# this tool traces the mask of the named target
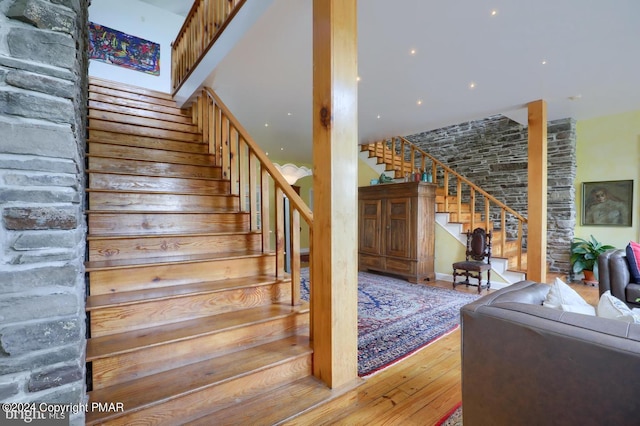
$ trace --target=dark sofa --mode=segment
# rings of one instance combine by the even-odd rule
[[[465,426],[509,425],[640,425],[640,324],[631,324],[621,321],[562,311],[541,306],[551,286],[530,281],[522,281],[487,295],[461,308],[463,421]]]
[[[635,301],[640,298],[640,285],[630,281],[631,277],[625,249],[613,249],[605,252],[598,257],[599,283],[599,291],[601,295],[609,289],[612,295],[621,300],[627,303],[628,307],[635,308],[640,307],[640,303]]]

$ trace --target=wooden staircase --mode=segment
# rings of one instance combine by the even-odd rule
[[[87,170],[88,182],[88,260],[85,265],[89,280],[86,308],[88,318],[87,369],[90,402],[123,403],[124,411],[88,411],[86,424],[242,424],[253,417],[253,424],[275,424],[331,397],[331,390],[311,376],[312,351],[309,342],[309,304],[291,305],[291,276],[277,277],[274,253],[264,248],[261,234],[251,229],[251,217],[239,207],[240,197],[230,191],[230,180],[215,162],[198,126],[193,124],[192,112],[179,109],[169,95],[93,78],[90,82]]]
[[[460,224],[460,233],[464,233],[473,228],[480,226],[492,231],[493,246],[492,257],[503,258],[507,260],[507,266],[510,270],[526,274],[526,252],[522,251],[520,239],[510,238],[503,234],[503,229],[496,228],[493,221],[486,219],[487,215],[476,210],[472,217],[470,203],[458,199],[462,188],[459,184],[456,192],[452,193],[448,184],[449,176],[456,173],[449,169],[442,171],[443,166],[407,141],[401,138],[400,142],[393,140],[361,145],[361,151],[366,152],[369,158],[375,158],[377,163],[384,165],[385,171],[391,173],[394,179],[404,179],[406,174],[411,175],[416,169],[416,164],[420,165],[417,170],[430,172],[433,180],[437,184],[436,193],[436,212],[448,214],[448,222]],[[446,178],[438,179],[438,171]]]

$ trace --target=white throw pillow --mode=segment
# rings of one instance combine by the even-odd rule
[[[544,306],[568,312],[574,312],[594,316],[596,315],[596,309],[590,305],[574,290],[560,279],[556,278],[550,289],[544,302],[543,303]]]
[[[597,310],[597,316],[606,318],[615,319],[631,323],[640,323],[640,316],[632,311],[625,303],[614,296],[608,290],[601,295]]]

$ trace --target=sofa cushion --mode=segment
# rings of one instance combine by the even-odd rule
[[[560,279],[556,278],[549,291],[546,298],[543,303],[544,306],[568,312],[574,312],[593,316],[596,315],[596,311],[594,307],[590,305],[574,290]]]
[[[597,316],[600,317],[614,319],[632,323],[640,323],[640,316],[632,311],[625,303],[614,296],[608,290],[601,295],[597,308]]]
[[[626,248],[626,255],[629,266],[632,281],[636,283],[640,284],[640,244],[631,241]]]

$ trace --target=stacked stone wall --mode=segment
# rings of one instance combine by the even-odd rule
[[[85,253],[86,226],[84,216],[84,173],[87,91],[87,38],[88,0],[0,0],[0,402],[84,403],[85,397],[85,282],[83,264]],[[81,413],[72,417],[72,423],[83,424]]]
[[[500,115],[408,136],[408,140],[446,164],[522,215],[527,217],[528,159],[528,128],[503,116]],[[575,190],[573,185],[576,175],[576,127],[573,118],[548,122],[548,191],[547,195],[548,259],[551,271],[569,273],[570,244],[573,239],[575,223]],[[511,223],[510,236],[514,236],[516,232]]]

